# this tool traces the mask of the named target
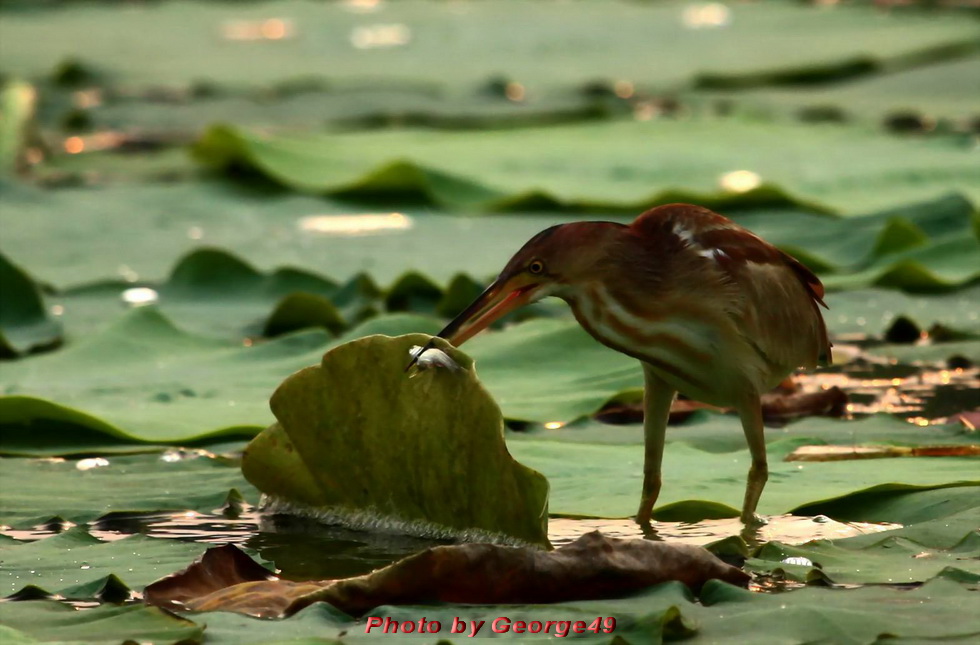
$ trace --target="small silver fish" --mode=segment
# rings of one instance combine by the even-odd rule
[[[409,350],[410,357],[416,360],[411,377],[422,371],[433,368],[443,368],[454,372],[462,370],[462,367],[455,362],[450,356],[443,351],[438,349],[432,348],[426,350],[422,354],[423,347],[416,345]]]

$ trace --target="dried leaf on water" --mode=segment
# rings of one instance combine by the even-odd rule
[[[697,592],[710,578],[746,586],[749,576],[700,547],[644,540],[608,538],[594,531],[551,553],[532,547],[508,547],[490,544],[469,544],[433,547],[366,575],[348,579],[301,583],[271,579],[259,565],[246,563],[247,557],[233,546],[214,548],[185,570],[149,585],[143,594],[148,604],[174,608],[175,604],[197,611],[231,611],[264,618],[287,617],[315,602],[326,602],[354,616],[381,605],[442,602],[471,604],[546,603],[618,597],[670,580],[678,580]]]

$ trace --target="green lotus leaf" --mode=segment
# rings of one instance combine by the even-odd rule
[[[195,181],[166,185],[108,185],[97,191],[68,188],[49,192],[16,183],[0,189],[0,219],[6,253],[40,280],[74,296],[64,304],[67,317],[84,305],[90,312],[70,324],[92,328],[86,320],[104,320],[120,310],[120,292],[135,285],[162,289],[178,258],[193,259],[202,244],[191,235],[202,236],[212,250],[220,247],[228,256],[221,264],[246,264],[236,275],[251,288],[231,287],[236,299],[242,299],[241,326],[255,326],[290,285],[329,297],[350,324],[380,310],[379,299],[410,271],[441,288],[460,278],[455,298],[439,303],[438,315],[451,316],[466,304],[474,286],[483,287],[522,243],[547,226],[584,218],[572,213],[486,214],[479,217],[452,217],[450,213],[400,205],[409,227],[362,236],[331,236],[302,228],[304,217],[372,215],[365,206],[295,194],[266,194],[234,185]],[[845,217],[831,217],[798,209],[774,208],[722,211],[761,236],[795,255],[830,280],[839,280],[874,265],[878,272],[902,260],[891,261],[890,237],[876,249],[876,242],[891,221],[922,230],[930,239],[916,250],[922,253],[949,238],[976,237],[973,204],[962,195],[953,195],[867,212],[857,206],[846,208]],[[957,250],[946,247],[940,255],[917,259],[924,268],[941,268],[945,290],[974,274],[975,252],[966,244]],[[309,288],[279,272],[261,273],[242,258],[261,258],[263,267],[302,266],[317,280]],[[626,213],[597,212],[588,218],[629,222],[639,210]],[[840,286],[850,288],[874,283],[877,273],[872,273]],[[332,293],[328,285],[367,276]],[[117,281],[100,292],[95,286],[115,276]],[[882,314],[867,310],[858,314],[869,321]],[[202,331],[220,320],[194,325]],[[906,287],[893,279],[891,290]],[[121,272],[137,283],[123,283]],[[950,264],[963,267],[951,273]],[[61,216],[69,208],[73,217]]]
[[[769,87],[733,92],[698,92],[696,96],[711,99],[725,98],[738,103],[742,110],[756,112],[760,110],[791,112],[813,121],[820,120],[821,114],[825,120],[845,120],[853,118],[876,121],[898,114],[919,116],[928,129],[934,119],[968,119],[976,115],[976,93],[967,79],[976,78],[980,73],[980,56],[973,55],[935,64],[914,66],[908,69],[866,76],[857,82],[818,84],[780,88]]]
[[[881,337],[901,317],[916,325],[920,331],[927,330],[937,325],[959,333],[976,335],[980,333],[980,313],[975,303],[980,301],[980,285],[964,287],[949,293],[929,295],[921,294],[908,294],[891,289],[877,288],[834,292],[827,295],[826,301],[830,309],[825,313],[825,319],[832,334],[859,334]],[[931,346],[940,352],[941,343]]]
[[[976,457],[880,459],[827,462],[787,462],[783,458],[799,446],[813,443],[805,437],[776,440],[768,445],[770,478],[760,501],[761,514],[803,513],[818,514],[853,497],[872,507],[874,502],[901,493],[939,489],[955,490],[961,487],[975,495],[980,489]],[[553,514],[577,517],[631,517],[642,485],[643,449],[641,445],[577,443],[540,439],[509,442],[509,449],[517,459],[547,476],[551,488],[550,509]],[[663,469],[663,487],[653,516],[694,523],[707,517],[737,516],[751,459],[747,449],[729,452],[707,452],[681,442],[673,442],[666,448]],[[852,520],[867,521],[860,511],[860,504],[851,501]]]
[[[937,343],[926,345],[899,345],[895,344],[885,345],[873,348],[868,353],[877,356],[883,357],[905,363],[921,363],[944,364],[952,357],[959,357],[964,358],[974,364],[980,363],[980,340],[965,340],[960,341]]]
[[[164,460],[161,454],[111,455],[101,458],[55,460],[8,458],[0,459],[0,524],[26,529],[57,517],[74,523],[89,522],[110,513],[195,511],[209,513],[221,508],[229,501],[244,498],[251,504],[258,503],[259,493],[243,479],[237,464],[228,464],[212,456],[176,455]]]
[[[653,204],[687,200],[720,209],[772,205],[794,205],[817,211],[854,211],[884,207],[900,201],[923,200],[954,189],[976,199],[980,176],[969,147],[957,138],[899,139],[858,127],[812,127],[738,119],[632,121],[460,133],[411,130],[272,136],[226,125],[214,126],[196,143],[195,154],[204,163],[217,168],[250,168],[281,185],[305,192],[371,198],[404,196],[408,190],[416,197],[447,208],[467,210],[517,210],[534,204],[596,210],[628,209],[639,212]],[[735,170],[750,170],[761,184],[750,190],[730,190],[724,177]],[[812,160],[820,157],[820,172],[813,172]]]
[[[4,254],[0,253],[0,358],[14,356],[27,353],[33,350],[48,348],[61,342],[62,334],[62,325],[49,314],[44,304],[38,284],[24,270],[10,262]]]
[[[166,281],[159,283],[116,280],[99,282],[62,291],[54,300],[62,307],[65,323],[76,336],[87,335],[108,325],[132,304],[126,301],[140,294],[134,290],[142,288],[164,313],[181,328],[203,335],[237,339],[247,336],[273,336],[311,327],[321,327],[336,333],[350,325],[332,299],[338,294],[347,294],[352,285],[342,285],[307,272],[286,267],[266,274],[261,273],[242,259],[219,249],[204,247],[194,250],[178,260]]]
[[[964,585],[940,577],[911,591],[884,586],[870,586],[838,593],[824,588],[806,588],[786,594],[755,593],[714,581],[708,583],[702,593],[699,604],[690,607],[690,614],[700,625],[699,635],[705,642],[738,643],[746,634],[765,633],[768,640],[794,643],[818,641],[846,643],[888,642],[893,639],[908,642],[927,642],[934,639],[944,642],[969,642],[980,635],[980,618],[972,608],[976,604],[975,592]]]
[[[399,2],[388,18],[403,27],[402,45],[364,49],[352,45],[353,29],[365,25],[364,18],[341,5],[312,6],[281,0],[260,8],[197,3],[152,5],[141,12],[117,12],[111,6],[85,5],[54,12],[10,12],[0,32],[5,45],[5,68],[26,77],[43,77],[70,55],[126,87],[163,86],[218,88],[200,98],[238,88],[310,90],[366,86],[365,79],[378,79],[371,86],[440,96],[461,88],[472,91],[494,79],[517,80],[529,87],[528,102],[537,94],[581,87],[598,79],[613,81],[621,77],[660,91],[684,87],[703,74],[736,83],[743,78],[755,83],[840,79],[870,67],[892,70],[904,61],[929,62],[952,58],[977,39],[976,24],[957,15],[892,12],[886,17],[866,6],[844,6],[831,11],[791,4],[728,6],[719,23],[699,24],[682,1],[638,4],[607,2],[555,6],[529,0],[474,5],[461,12],[425,2]],[[270,16],[286,16],[303,30],[271,43],[244,42],[219,29],[181,29],[187,25],[223,25],[263,21]],[[456,38],[462,31],[472,35],[463,43]],[[51,40],[73,46],[52,47]],[[118,56],[119,47],[131,55]]]
[[[253,618],[222,611],[194,613],[195,620],[206,625],[208,645],[237,645],[250,642],[259,645],[343,645],[340,635],[349,633],[356,620],[325,603],[317,603],[284,620],[270,620]]]
[[[309,293],[297,292],[285,296],[276,306],[266,321],[262,333],[265,337],[273,337],[311,327],[321,327],[337,333],[343,330],[347,323],[341,317],[333,303],[324,297]]]
[[[472,361],[443,341],[437,345],[458,363],[459,370],[432,367],[411,378],[405,372],[411,346],[426,344],[430,336],[418,334],[396,337],[370,336],[335,347],[325,354],[320,365],[308,367],[287,378],[272,396],[271,406],[278,422],[263,432],[247,447],[241,467],[246,478],[263,492],[279,500],[349,516],[389,517],[399,521],[481,533],[501,534],[532,543],[547,544],[547,479],[511,459],[503,438],[503,420],[496,403],[477,380]]]
[[[892,537],[882,538],[876,545],[857,550],[848,549],[831,541],[815,541],[803,546],[792,546],[774,542],[767,543],[745,566],[752,572],[770,572],[777,568],[783,570],[787,578],[802,582],[818,579],[840,584],[870,583],[875,584],[903,584],[921,582],[934,578],[950,567],[973,576],[972,582],[980,582],[980,540],[974,532],[953,550],[931,549],[910,541]],[[789,558],[805,559],[820,565],[784,563]]]
[[[927,291],[945,290],[977,280],[980,274],[980,240],[971,232],[949,236],[930,244],[888,254],[878,258],[870,265],[854,273],[823,277],[824,285],[831,289],[852,289],[874,285],[894,288],[898,286],[910,291]]]
[[[108,604],[81,611],[70,605],[49,600],[0,603],[0,639],[6,644],[15,645],[40,642],[67,645],[115,645],[125,642],[151,642],[163,645],[197,642],[204,638],[204,626],[162,609],[140,605],[119,606]]]
[[[758,572],[782,569],[789,578],[801,581],[818,579],[840,584],[858,583],[900,584],[926,581],[943,574],[948,569],[956,569],[961,575],[972,576],[972,583],[980,582],[980,498],[977,490],[943,490],[947,499],[960,491],[960,502],[967,507],[955,512],[948,504],[945,516],[889,531],[836,540],[818,540],[799,545],[789,545],[774,541],[763,545],[745,565],[751,570]],[[937,491],[917,494],[922,497],[930,493],[933,498],[938,498]],[[789,558],[804,558],[796,561],[785,562]],[[893,522],[901,517],[893,514]]]
[[[264,403],[275,386],[291,372],[317,362],[329,346],[373,334],[437,333],[443,322],[429,317],[401,314],[373,318],[333,340],[318,331],[305,331],[248,347],[180,332],[154,308],[137,308],[105,330],[58,353],[4,368],[0,401],[0,449],[7,454],[75,454],[107,449],[118,452],[122,441],[148,444],[132,450],[152,450],[157,443],[211,440],[222,435],[250,437],[273,419]],[[611,400],[643,387],[639,362],[597,344],[572,320],[532,320],[477,337],[466,348],[480,363],[480,377],[508,420],[566,423],[594,413]],[[947,442],[938,430],[929,431],[881,418],[866,421],[842,423],[811,419],[770,434],[774,437],[816,437],[830,442],[855,441]],[[593,434],[570,427],[557,433],[565,440],[616,444],[621,434],[630,434],[629,443],[641,443],[640,429],[599,426]],[[737,419],[710,415],[711,436],[734,450],[744,446]],[[928,347],[902,346],[894,351],[927,352],[943,360],[975,346],[976,340],[963,343],[939,343]],[[687,435],[700,448],[718,450],[700,440],[709,433],[692,420]],[[950,441],[969,442],[967,437],[950,437]],[[974,313],[967,303],[963,316]]]
[[[357,323],[381,314],[382,310],[437,314],[448,318],[457,315],[483,288],[483,284],[464,274],[457,274],[444,288],[423,273],[413,271],[405,273],[387,289],[382,289],[368,276],[360,273],[342,285],[317,275],[284,268],[263,275],[235,255],[215,249],[201,249],[186,255],[176,266],[170,279],[162,283],[112,281],[71,288],[51,298],[63,309],[62,319],[72,337],[83,337],[111,323],[125,309],[124,294],[138,285],[155,290],[159,308],[180,327],[204,335],[231,338],[260,335],[274,336],[309,327],[321,327],[337,334]],[[973,301],[979,287],[965,287],[951,293],[912,296],[892,289],[866,289],[829,293],[825,299],[830,309],[825,315],[831,334],[856,333],[879,336],[900,317],[908,318],[924,330],[936,324],[958,333],[980,332],[980,322]],[[568,308],[554,298],[519,311],[514,317],[572,317]],[[971,249],[965,245],[958,261],[967,266],[971,258]],[[962,279],[970,280],[972,274],[967,269],[946,286]],[[827,281],[848,280],[847,275],[829,275]],[[835,229],[847,224],[842,220],[832,220]],[[956,228],[964,228],[966,219],[962,217]],[[197,266],[201,271],[187,272],[190,266]],[[760,230],[766,230],[765,221],[759,221]],[[825,223],[829,218],[812,218]],[[914,226],[913,220],[900,220]]]
[[[776,444],[791,440],[802,445],[852,445],[859,446],[876,445],[909,446],[962,445],[976,442],[978,436],[960,423],[939,424],[921,427],[887,414],[878,414],[844,422],[823,417],[809,417],[781,427],[766,427],[765,438],[767,443]],[[696,412],[680,423],[668,426],[666,440],[668,444],[681,443],[708,453],[730,453],[745,450],[746,444],[739,418],[735,413],[721,414],[705,410]],[[614,425],[586,419],[555,429],[532,427],[516,432],[508,432],[508,442],[536,441],[541,440],[567,443],[644,445],[644,436],[641,424]]]
[[[265,401],[278,380],[315,359],[329,338],[323,330],[303,331],[249,347],[233,342],[204,338],[178,330],[153,307],[141,307],[130,312],[107,329],[63,351],[5,367],[0,380],[0,423],[6,433],[31,432],[31,424],[42,426],[49,422],[87,427],[118,438],[158,443],[199,439],[213,435],[250,436],[271,419]]]
[[[920,543],[932,546],[947,548],[960,539],[972,528],[980,525],[974,522],[972,527],[963,525],[962,519],[980,512],[980,491],[974,486],[964,486],[919,490],[908,488],[894,488],[890,490],[871,490],[838,498],[802,505],[794,510],[801,515],[826,515],[842,521],[889,522],[909,525],[902,534]],[[952,517],[962,518],[959,524],[952,521]],[[953,537],[949,543],[950,530]]]
[[[483,625],[477,636],[491,635],[493,621],[505,616],[509,620],[498,623],[498,630],[508,625],[508,632],[498,636],[518,638],[523,643],[554,643],[554,634],[514,634],[515,622],[559,620],[583,621],[587,627],[598,617],[616,617],[616,629],[610,634],[587,631],[579,637],[595,643],[657,643],[683,640],[688,643],[743,643],[762,634],[767,642],[794,643],[816,642],[849,643],[868,643],[895,638],[915,642],[933,641],[970,643],[980,634],[980,618],[975,610],[976,593],[967,586],[941,577],[909,591],[880,585],[836,592],[825,588],[806,588],[787,593],[759,593],[715,580],[707,582],[697,600],[679,583],[665,583],[624,599],[568,602],[550,605],[446,606],[383,606],[368,615],[400,622],[418,620],[420,616],[441,622],[440,638],[450,638],[453,643],[465,643],[467,634],[450,634],[447,628],[456,618],[468,625]]]
[[[8,596],[31,584],[52,593],[75,599],[96,597],[108,576],[118,574],[128,590],[138,590],[158,578],[168,574],[205,551],[205,545],[174,540],[164,540],[136,535],[108,542],[97,539],[82,527],[74,527],[63,533],[29,543],[0,543],[4,566],[0,571],[0,596]]]

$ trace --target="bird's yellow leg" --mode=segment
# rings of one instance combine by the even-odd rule
[[[654,373],[649,366],[644,363],[645,386],[644,397],[644,432],[645,446],[643,487],[640,504],[636,517],[636,522],[641,525],[649,525],[653,508],[661,488],[661,471],[666,429],[670,410],[676,391]]]
[[[741,517],[742,522],[747,525],[759,523],[761,521],[755,514],[758,503],[768,478],[768,469],[761,404],[758,395],[751,395],[739,408],[739,414],[752,459],[752,463],[749,470]]]

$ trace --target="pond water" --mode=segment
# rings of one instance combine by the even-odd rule
[[[216,544],[234,544],[256,553],[263,559],[274,563],[283,578],[296,581],[341,578],[364,574],[429,547],[455,543],[451,540],[437,540],[376,531],[354,530],[343,526],[326,524],[313,519],[279,513],[271,514],[246,506],[234,516],[193,512],[171,513],[114,514],[89,523],[87,527],[92,535],[104,541],[112,541],[136,534],[157,538]],[[740,534],[758,542],[777,540],[792,545],[815,539],[833,539],[891,529],[898,525],[882,523],[841,523],[822,516],[808,517],[782,515],[772,517],[751,536],[745,536],[740,521],[736,518],[703,521],[695,523],[659,522],[654,525],[656,534],[647,538],[697,545],[702,545]],[[645,535],[631,519],[588,519],[552,518],[549,523],[549,538],[556,548],[566,545],[588,532],[598,530],[610,537],[641,538]],[[40,525],[32,530],[4,530],[4,534],[22,540],[44,539],[70,527],[61,525]]]

